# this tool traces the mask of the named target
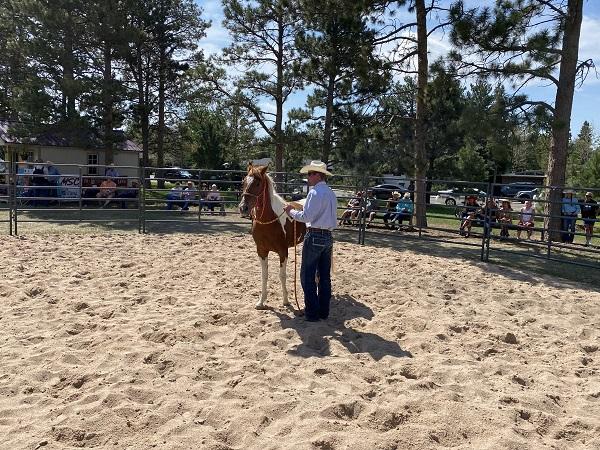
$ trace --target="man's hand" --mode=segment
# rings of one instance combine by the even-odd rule
[[[284,211],[289,215],[291,210],[294,209],[292,205],[288,203],[284,208]]]

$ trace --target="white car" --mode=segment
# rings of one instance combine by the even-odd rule
[[[463,204],[468,195],[476,195],[479,202],[485,201],[486,193],[476,188],[466,187],[457,187],[449,189],[438,191],[436,195],[431,195],[431,203],[436,204],[444,204],[450,206],[454,206],[458,204]]]

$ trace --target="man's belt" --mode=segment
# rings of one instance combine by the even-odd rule
[[[307,232],[319,233],[324,234],[331,234],[331,230],[323,228],[312,227],[308,227],[307,230]]]

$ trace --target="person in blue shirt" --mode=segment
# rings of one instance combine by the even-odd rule
[[[399,226],[398,227],[399,230],[404,220],[410,223],[411,222],[414,208],[414,204],[410,197],[410,192],[406,192],[396,205],[396,214],[393,219],[391,223],[398,222]]]
[[[580,209],[578,200],[574,196],[574,191],[569,189],[563,191],[562,205],[561,210],[561,241],[564,243],[572,243],[574,239],[575,225]]]
[[[333,240],[332,231],[336,228],[337,218],[337,199],[333,191],[326,183],[326,177],[333,175],[327,170],[326,163],[316,160],[301,168],[300,173],[307,174],[308,185],[312,187],[307,196],[303,210],[295,210],[290,203],[285,208],[285,212],[293,219],[307,224],[307,231],[304,239],[300,277],[304,293],[305,309],[305,320],[311,322],[327,319],[329,315],[331,294],[331,266],[333,246]],[[316,277],[317,273],[319,277],[317,286]]]

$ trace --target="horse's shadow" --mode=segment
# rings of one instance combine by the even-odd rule
[[[334,340],[340,343],[351,353],[369,353],[375,360],[379,360],[385,356],[402,357],[413,357],[410,352],[402,349],[396,342],[387,340],[375,334],[360,330],[360,326],[374,317],[373,311],[367,306],[348,295],[332,296],[330,317],[326,321],[314,322],[307,322],[301,317],[292,317],[274,310],[280,320],[283,329],[295,329],[302,341],[298,347],[287,352],[291,354],[303,357],[323,357],[331,355],[330,341]],[[345,321],[357,319],[347,327]],[[354,323],[359,329],[353,328]]]

